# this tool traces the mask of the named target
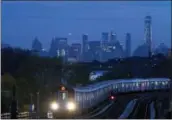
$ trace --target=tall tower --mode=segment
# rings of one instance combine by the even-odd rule
[[[131,55],[131,35],[132,34],[128,33],[126,35],[126,57],[130,57]]]
[[[83,34],[82,37],[82,58],[84,61],[86,57],[85,53],[89,52],[88,51],[88,35],[87,34]]]
[[[152,51],[152,20],[151,16],[146,16],[145,18],[144,25],[145,23],[144,34],[144,38],[146,43],[148,47],[148,51],[149,57],[151,57]]]
[[[107,48],[109,41],[109,33],[107,32],[102,32],[101,35],[100,49],[101,48],[100,52],[101,50],[100,55],[100,61],[103,61],[105,59],[104,54],[105,56],[105,51]]]

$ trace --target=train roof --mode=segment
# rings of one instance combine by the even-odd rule
[[[149,82],[153,81],[152,82],[158,81],[156,82],[163,81],[170,81],[170,79],[168,78],[146,78],[148,79],[140,78],[135,78],[133,79],[123,79],[109,80],[103,81],[93,84],[83,87],[74,88],[75,91],[85,92],[89,92],[102,88],[110,85],[114,83],[125,83],[132,82],[130,83],[135,82],[141,82],[146,81],[144,82],[151,81]]]

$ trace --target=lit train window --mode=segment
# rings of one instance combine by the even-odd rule
[[[122,87],[124,87],[124,84],[122,82]]]
[[[155,85],[158,85],[158,82],[156,80]]]
[[[58,96],[59,100],[64,100],[62,101],[67,100],[68,96],[68,95],[67,91],[61,91],[63,92],[60,91]]]
[[[66,96],[66,94],[64,93],[62,93],[62,99],[65,100]]]
[[[147,82],[148,87],[149,86],[149,82]]]
[[[139,85],[137,81],[136,86],[137,88]]]

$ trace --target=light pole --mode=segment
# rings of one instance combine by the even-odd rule
[[[33,99],[33,94],[31,92],[30,94],[30,103],[33,104],[33,100],[32,97]]]
[[[39,92],[37,92],[37,116],[39,119]]]

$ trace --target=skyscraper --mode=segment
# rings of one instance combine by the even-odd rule
[[[83,33],[82,39],[83,43],[82,52],[84,53],[88,51],[88,35],[84,34]]]
[[[82,60],[85,60],[87,55],[86,55],[88,51],[88,35],[84,34],[82,36]]]
[[[148,48],[148,53],[150,58],[152,50],[152,20],[151,16],[146,16],[145,19],[144,24],[145,22],[144,34],[144,38]]]
[[[76,59],[78,62],[80,60],[81,54],[81,44],[79,43],[74,43],[70,46],[69,53],[69,57],[72,58]]]
[[[57,56],[66,57],[67,55],[68,44],[67,43],[67,38],[58,38],[56,39],[57,41],[57,49],[58,47],[57,52]]]
[[[57,48],[57,41],[55,40],[56,38],[55,37],[53,38],[52,39],[50,46],[49,52],[49,56],[53,57],[57,56],[56,52]]]
[[[63,58],[64,62],[65,61],[67,60],[68,52],[68,47],[67,38],[53,38],[50,46],[49,55],[52,57],[57,57],[55,56]]]
[[[89,57],[90,59],[88,60],[94,61],[92,60],[96,60],[100,61],[100,49],[101,49],[100,45],[100,41],[89,41]]]
[[[131,55],[131,35],[132,34],[128,33],[126,35],[126,57],[130,57]]]
[[[110,42],[114,42],[114,44],[117,40],[117,37],[115,33],[111,32],[110,35]]]
[[[109,41],[109,33],[107,32],[102,32],[101,37],[101,47],[100,60],[102,61],[104,59],[104,55],[108,45]]]
[[[103,32],[102,35],[102,41],[108,41],[109,40],[109,36],[108,32]]]

